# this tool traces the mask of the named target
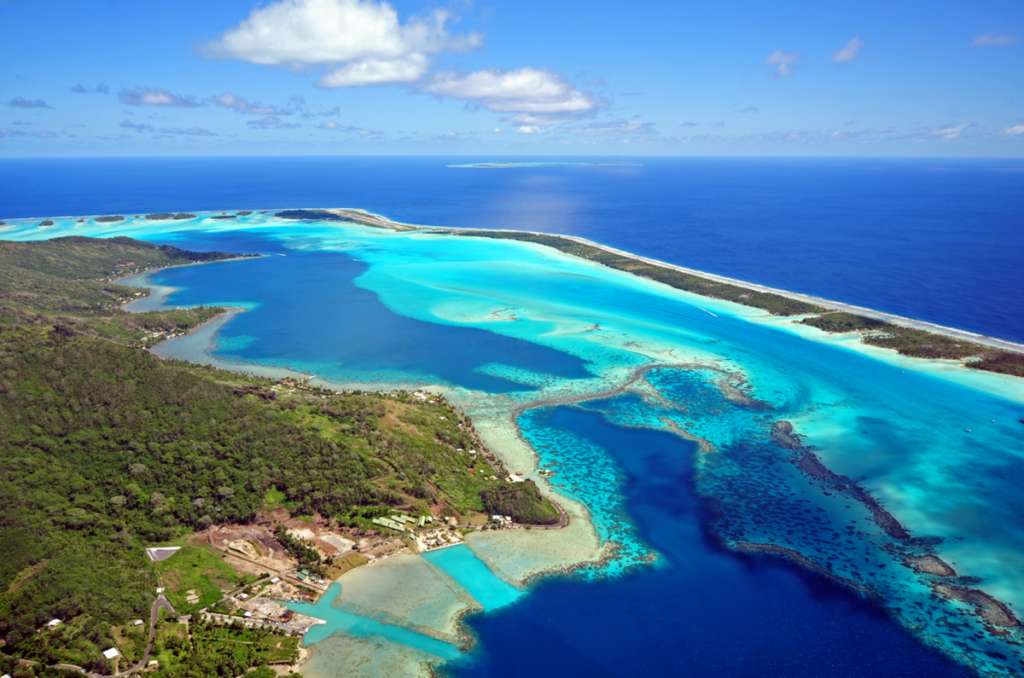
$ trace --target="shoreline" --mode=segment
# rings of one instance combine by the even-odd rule
[[[740,287],[753,291],[778,295],[788,299],[823,307],[828,311],[852,313],[879,320],[910,329],[915,329],[981,345],[992,348],[1024,354],[1024,343],[906,316],[806,293],[797,292],[683,266],[621,249],[580,236],[519,229],[444,226],[417,224],[395,221],[385,216],[357,208],[300,208],[312,212],[320,210],[366,226],[389,229],[401,232],[420,230],[428,233],[435,232],[457,234],[496,233],[537,236],[558,239],[595,248],[604,252],[668,270],[695,276],[714,282]]]
[[[266,214],[285,220],[315,220],[319,218],[329,221],[347,222],[399,232],[413,232],[472,235],[489,233],[550,238],[594,248],[603,252],[666,270],[698,277],[707,281],[740,287],[753,292],[777,295],[793,301],[822,307],[828,312],[841,312],[850,313],[885,322],[908,329],[914,329],[990,348],[1024,355],[1024,342],[996,337],[977,332],[806,293],[798,292],[692,268],[617,248],[582,236],[518,229],[450,226],[411,223],[394,220],[384,215],[353,207],[296,207],[292,208],[257,208],[212,210],[196,212],[196,218],[243,212]],[[116,215],[66,215],[48,218],[56,219],[94,219]],[[4,220],[7,227],[18,221],[32,221],[41,217],[18,217]],[[160,224],[159,220],[146,220],[146,215],[140,213],[124,215]],[[694,292],[698,296],[715,299],[715,297]]]
[[[529,467],[528,475],[536,482],[543,495],[554,503],[560,515],[559,524],[552,526],[532,526],[500,531],[473,531],[466,534],[462,543],[497,576],[519,587],[526,587],[546,577],[567,574],[587,566],[598,565],[610,557],[608,546],[601,543],[586,506],[562,494],[540,473],[539,457],[520,432],[517,421],[518,414],[534,405],[529,402],[509,409],[496,417],[472,412],[465,397],[460,397],[456,389],[442,385],[414,385],[395,383],[333,382],[285,367],[274,367],[226,360],[213,354],[216,338],[225,324],[249,308],[223,307],[222,312],[192,328],[185,335],[164,340],[145,350],[163,360],[177,360],[269,379],[297,378],[317,386],[337,391],[370,390],[385,392],[400,390],[424,390],[439,393],[474,421],[482,442],[510,469],[514,466],[522,470],[524,460]],[[166,301],[176,288],[157,285],[149,281],[149,276],[162,270],[194,265],[190,263],[152,269],[120,279],[118,283],[153,290],[153,294],[127,302],[121,307],[130,312],[177,308]],[[457,640],[472,638],[472,632],[465,624],[465,616],[478,610],[468,608],[461,611],[452,622]],[[504,567],[498,552],[514,559],[523,551],[532,552],[533,562],[513,568]],[[376,571],[393,559],[389,558],[356,569]],[[129,307],[141,301],[157,302],[153,306],[142,309]],[[304,665],[314,657],[315,643],[305,658]],[[239,257],[198,264],[214,263],[255,257]],[[516,446],[528,451],[526,456],[517,453]],[[420,553],[408,552],[408,557],[423,557]],[[546,401],[538,400],[535,406],[543,406]],[[514,440],[504,439],[510,433]],[[168,346],[182,350],[167,350]]]
[[[243,309],[227,309],[227,312],[223,314],[219,314],[214,318],[193,329],[189,334],[199,333],[201,327],[210,326],[214,326],[214,329],[210,333],[210,337],[216,337],[216,334],[219,328],[216,321],[220,320],[219,326],[223,326],[223,324],[229,321],[232,317]],[[246,371],[246,364],[230,364],[211,355],[210,357],[215,361],[213,364],[218,367],[237,371]],[[532,403],[523,403],[514,409],[512,422],[515,424],[515,413],[523,411],[530,408],[543,406],[546,404],[542,398]],[[577,401],[585,401],[601,397],[603,392],[597,392],[593,395],[580,395],[566,400],[566,402]],[[544,576],[546,574],[556,574],[560,571],[558,568],[554,568],[548,571],[542,571],[533,576],[529,577],[527,581],[532,581],[536,575],[536,577]],[[139,278],[143,278],[162,269],[153,269],[142,274],[138,274],[134,277]],[[653,364],[639,370],[645,371],[663,366],[663,365]],[[660,265],[670,268],[679,268],[685,271],[689,270],[682,267],[675,267],[670,264],[666,264],[663,262],[659,262]],[[196,265],[196,263],[218,263],[218,261],[228,261],[228,259],[223,260],[204,262],[199,262],[184,264],[183,265]],[[452,391],[445,387],[438,387],[445,393],[446,397],[453,397],[448,394]],[[331,383],[330,388],[351,388],[351,386],[343,386]],[[564,499],[563,497],[551,488],[548,489],[552,489],[552,494],[556,496],[560,502]],[[646,259],[635,255],[629,255],[627,252],[626,256],[642,261]],[[387,388],[391,385],[381,383],[377,387],[383,390]],[[520,434],[518,437],[523,444],[525,444],[528,449],[532,450]],[[609,251],[615,251],[614,248],[604,248],[604,246],[594,245],[600,248]],[[536,455],[534,454],[535,463],[532,465],[535,473],[537,470]],[[555,236],[557,237],[564,238],[568,240],[574,240],[574,237],[560,236]],[[929,359],[919,359],[914,362],[929,362]],[[763,545],[754,545],[760,547],[760,550],[764,551],[766,546],[762,544]],[[410,229],[401,229],[405,231],[417,231],[418,229],[412,228]],[[561,399],[557,399],[549,404],[556,404]],[[511,233],[524,233],[521,231],[508,231]],[[162,303],[166,300],[166,293],[160,302]],[[960,333],[962,331],[951,328],[947,328]],[[384,226],[380,226],[375,224],[375,227],[382,228],[387,228]],[[166,268],[171,268],[180,266],[182,265],[176,265],[171,267],[163,267]],[[791,317],[787,319],[793,322],[794,318]],[[590,242],[584,239],[579,239],[588,243]],[[546,237],[550,237],[546,234],[541,234]],[[802,563],[797,562],[796,565],[801,565]],[[1024,350],[1024,346],[1020,346],[1022,350]],[[630,381],[631,384],[635,379]],[[768,290],[772,288],[764,288]],[[995,340],[999,342],[1003,340]],[[208,356],[209,354],[209,350],[207,350]],[[255,368],[259,366],[251,366]],[[622,389],[614,389],[617,391]],[[246,257],[238,257],[241,258],[248,258]],[[269,369],[276,369],[274,368],[266,368]],[[463,407],[464,411],[467,408]],[[129,304],[134,302],[128,302]],[[515,428],[518,429],[517,425]],[[960,598],[955,599],[960,600]]]
[[[354,208],[304,208],[277,212],[273,215],[281,219],[347,221],[365,226],[402,232],[506,239],[552,249],[559,253],[705,299],[716,302],[728,302],[755,314],[787,320],[788,330],[814,329],[824,335],[840,339],[852,336],[856,341],[856,348],[870,355],[879,349],[894,356],[933,365],[943,361],[974,373],[1024,378],[1024,343],[809,294],[792,291],[690,268],[617,248],[580,236],[526,230],[422,225],[395,221],[385,216]],[[565,249],[558,245],[578,246],[666,273],[689,277],[705,285],[731,288],[726,295],[710,293],[708,289],[692,289],[628,267],[620,267],[582,253]],[[830,329],[809,321],[827,319],[831,314],[852,316],[867,323],[878,323],[883,326],[872,331],[865,328]],[[929,337],[948,344],[937,348],[916,345]],[[891,344],[877,343],[878,334],[887,335],[895,341]]]
[[[860,315],[910,329],[915,329],[997,349],[1024,354],[1024,344],[1010,340],[953,327],[813,295],[788,290],[712,273],[675,264],[623,250],[578,236],[511,229],[466,229],[458,228],[458,232],[494,231],[559,238],[654,266],[703,278],[708,280],[745,288],[753,291],[774,294],[793,300],[823,307],[829,311],[844,312]]]

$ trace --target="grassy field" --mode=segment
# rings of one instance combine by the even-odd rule
[[[179,551],[169,558],[156,564],[156,568],[160,584],[166,588],[165,594],[177,611],[182,614],[190,614],[200,609],[208,607],[219,601],[224,592],[252,582],[257,578],[239,574],[225,562],[220,554],[210,547],[199,545],[184,545]],[[194,602],[188,601],[190,591],[194,593]]]

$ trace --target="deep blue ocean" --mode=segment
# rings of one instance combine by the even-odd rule
[[[675,263],[1016,340],[1024,340],[1024,182],[1024,160],[737,159],[608,159],[608,163],[498,169],[451,168],[470,159],[437,157],[383,158],[246,158],[66,159],[0,160],[0,217],[271,207],[328,206],[359,207],[411,222],[462,226],[518,228],[576,234]]]

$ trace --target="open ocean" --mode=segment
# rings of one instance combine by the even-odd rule
[[[543,165],[490,169],[451,168],[474,160],[438,157],[380,158],[313,158],[0,159],[0,219],[13,217],[268,207],[331,206],[358,207],[410,222],[461,226],[519,228],[579,235],[678,264],[1024,342],[1024,161],[929,159],[583,159],[534,159]],[[528,161],[487,157],[479,161]]]

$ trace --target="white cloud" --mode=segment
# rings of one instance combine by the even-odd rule
[[[933,136],[946,140],[954,140],[959,139],[962,133],[972,125],[969,123],[962,123],[958,125],[939,128],[930,131]]]
[[[1010,136],[1024,136],[1024,124],[1019,124],[1006,128],[1003,132],[1004,134]]]
[[[1014,44],[1017,40],[1016,36],[1008,34],[996,33],[987,33],[976,36],[972,42],[972,47],[1002,47]]]
[[[425,91],[439,96],[460,99],[499,112],[550,115],[578,114],[592,111],[597,105],[590,97],[568,84],[559,75],[530,67],[508,71],[484,70],[464,74],[450,73],[439,74],[424,86]]]
[[[420,79],[426,71],[428,63],[426,56],[418,53],[413,53],[403,57],[389,60],[369,59],[352,62],[328,73],[321,78],[320,84],[325,87],[359,86],[395,82],[412,82]]]
[[[401,22],[395,9],[386,2],[374,0],[280,0],[272,4],[254,9],[246,19],[206,48],[210,54],[264,65],[298,67],[313,65],[327,65],[337,67],[321,79],[322,86],[331,87],[413,81],[425,72],[429,54],[437,52],[472,48],[479,45],[480,37],[475,34],[452,37],[445,28],[451,17],[446,11],[436,11],[424,17],[414,17]]]
[[[833,54],[832,61],[839,63],[844,63],[852,61],[857,58],[859,52],[863,46],[863,42],[859,36],[854,36],[840,49]]]
[[[768,56],[767,61],[769,65],[775,66],[776,75],[779,77],[787,77],[792,73],[794,65],[799,61],[799,54],[786,52],[778,48]]]
[[[119,95],[119,101],[123,104],[137,106],[196,107],[201,104],[193,97],[185,95],[178,95],[163,89],[144,88],[140,89],[122,90]]]

